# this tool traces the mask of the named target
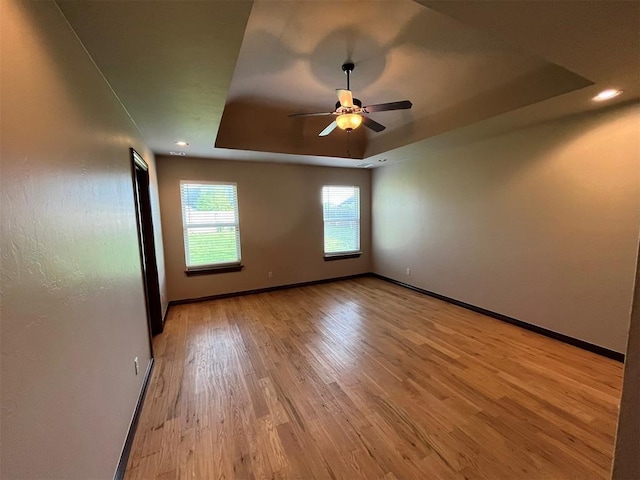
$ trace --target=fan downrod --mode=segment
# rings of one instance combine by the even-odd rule
[[[349,62],[342,65],[342,69],[345,73],[347,76],[347,90],[350,90],[350,73],[354,70],[355,66],[353,62]]]

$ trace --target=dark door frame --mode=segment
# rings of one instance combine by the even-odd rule
[[[135,149],[131,148],[132,175],[140,255],[143,277],[150,338],[163,332],[163,323],[156,254],[154,236],[153,222],[149,186],[149,174],[148,165]]]

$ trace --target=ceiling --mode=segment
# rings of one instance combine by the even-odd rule
[[[350,167],[409,158],[430,144],[494,134],[546,120],[606,106],[590,101],[603,88],[616,87],[625,91],[606,105],[634,100],[640,97],[640,2],[622,1],[461,1],[395,0],[347,1],[316,0],[300,1],[140,1],[84,2],[57,0],[59,7],[137,125],[152,150],[161,155],[175,150],[199,157],[303,163]],[[338,129],[325,138],[317,136],[333,117],[289,118],[289,113],[333,111],[336,100],[335,89],[347,86],[341,64],[349,60],[356,64],[350,87],[364,105],[408,99],[414,103],[411,110],[372,113],[371,117],[388,128],[377,134],[362,127],[349,134]],[[186,148],[175,145],[178,139],[190,143]]]

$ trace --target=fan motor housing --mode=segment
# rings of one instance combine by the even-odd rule
[[[345,73],[353,71],[355,67],[354,63],[350,62],[348,62],[342,65],[342,69]]]

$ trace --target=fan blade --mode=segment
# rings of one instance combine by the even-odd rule
[[[402,101],[394,102],[372,105],[370,105],[363,108],[363,110],[367,113],[383,111],[399,110],[404,109],[409,109],[412,107],[412,103],[407,100]]]
[[[368,128],[376,132],[380,132],[384,130],[385,130],[386,127],[368,117],[364,116],[362,116],[362,124]]]
[[[333,115],[334,112],[317,112],[313,113],[299,113],[287,115],[290,117],[297,117],[316,116],[320,116]]]
[[[326,127],[322,132],[320,132],[319,136],[326,136],[330,134],[337,126],[337,125],[336,121],[334,121]]]
[[[349,90],[341,89],[337,89],[336,92],[341,105],[341,106],[349,108],[353,108],[353,99],[352,92]]]

